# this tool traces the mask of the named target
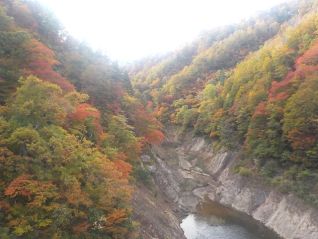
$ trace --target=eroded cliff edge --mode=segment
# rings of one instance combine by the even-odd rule
[[[166,140],[161,146],[153,147],[151,155],[143,157],[144,165],[153,173],[156,184],[169,200],[172,205],[176,205],[179,209],[188,212],[195,211],[196,206],[201,202],[207,198],[245,213],[251,216],[273,230],[283,238],[288,239],[318,239],[318,210],[307,205],[291,194],[282,194],[267,186],[259,179],[241,176],[234,173],[234,168],[237,162],[237,153],[233,152],[214,152],[210,142],[200,137],[195,137],[191,133],[179,135],[173,129],[169,129]]]

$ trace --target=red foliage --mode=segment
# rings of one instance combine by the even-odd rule
[[[92,105],[85,103],[81,104],[79,104],[76,109],[74,113],[73,114],[74,119],[81,121],[82,121],[90,117],[100,120],[100,112],[95,108]]]
[[[165,137],[163,133],[159,130],[155,129],[153,130],[151,130],[144,136],[147,142],[151,144],[161,144]]]
[[[143,123],[150,125],[150,124],[153,125],[159,126],[159,123],[151,113],[148,113],[142,105],[136,107],[135,112],[135,117],[136,123],[144,124]]]
[[[53,51],[46,46],[40,42],[36,40],[32,40],[28,43],[27,50],[27,63],[24,71],[25,75],[34,75],[38,77],[43,80],[49,81],[58,85],[65,91],[70,91],[74,90],[74,86],[70,82],[55,71],[54,71],[53,67],[60,63],[55,59],[55,55]]]
[[[92,119],[93,124],[98,135],[100,136],[103,134],[103,130],[101,124],[100,125],[100,120],[101,116],[99,111],[95,108],[89,104],[85,103],[81,104],[79,104],[76,109],[75,112],[71,113],[69,116],[70,119],[76,121],[83,122],[88,119]]]
[[[311,65],[316,65],[318,62],[318,41],[316,41],[303,55],[296,60],[296,65],[302,65],[300,64]]]
[[[318,71],[318,65],[316,65],[318,62],[318,40],[314,45],[295,61],[295,71],[289,72],[283,80],[279,82],[273,80],[271,87],[269,91],[269,99],[271,102],[278,101],[282,101],[286,99],[290,96],[289,90],[293,89],[291,86],[296,83],[304,79],[310,75]]]
[[[33,194],[32,193],[28,188],[27,186],[35,182],[29,179],[30,175],[22,175],[13,180],[5,190],[4,195],[7,196],[11,197],[22,196],[29,197]]]
[[[253,113],[253,118],[260,116],[266,115],[267,114],[266,109],[266,102],[262,102],[260,103],[259,103],[255,110],[254,115]]]
[[[276,93],[275,97],[274,97],[270,100],[275,101],[282,101],[286,100],[289,96],[290,95],[286,92],[282,92],[277,94]]]
[[[302,79],[302,78],[306,78],[305,77],[312,74],[318,70],[318,66],[312,65],[306,65],[302,64],[302,65],[297,66],[297,68],[295,72],[295,76],[296,76]]]
[[[271,87],[269,91],[269,101],[273,102],[276,101],[284,100],[284,99],[288,98],[289,95],[285,92],[281,92],[283,91],[287,89],[289,89],[288,88],[292,82],[293,77],[295,76],[295,72],[289,72],[285,78],[281,81],[280,82],[274,81],[272,83]]]
[[[317,135],[306,135],[302,132],[301,132],[297,129],[292,129],[288,134],[288,138],[291,142],[292,148],[295,150],[303,150],[310,149],[317,141]]]
[[[164,134],[160,131],[161,125],[158,120],[154,117],[154,115],[146,111],[144,107],[140,104],[136,109],[134,115],[134,123],[136,131],[144,137],[146,142],[152,144],[160,144],[164,138]]]

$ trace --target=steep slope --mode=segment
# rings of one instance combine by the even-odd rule
[[[128,76],[125,72],[104,56],[71,38],[51,13],[35,1],[0,0],[0,169],[0,238],[138,238],[137,224],[132,217],[132,198],[134,182],[143,171],[138,160],[142,149],[152,143],[160,143],[164,136],[160,130],[160,124],[137,98],[133,96]]]
[[[213,141],[204,137],[196,136],[191,132],[180,134],[180,131],[173,127],[168,127],[166,140],[162,145],[153,147],[148,159],[146,160],[148,167],[152,169],[156,183],[172,204],[181,210],[187,213],[195,213],[198,205],[202,203],[208,204],[212,201],[244,213],[250,216],[278,234],[280,237],[272,233],[268,232],[268,237],[263,238],[279,238],[294,239],[299,238],[314,239],[318,237],[318,209],[309,206],[291,194],[282,194],[265,183],[261,177],[249,177],[235,173],[237,167],[239,167],[238,152],[232,151],[216,151],[212,149]]]
[[[144,100],[152,100],[159,107],[161,107],[160,112],[167,110],[169,104],[183,98],[194,98],[208,80],[213,79],[215,74],[222,78],[222,76],[250,53],[258,49],[264,42],[277,34],[281,26],[295,14],[297,8],[292,4],[276,8],[270,13],[265,13],[257,18],[239,24],[241,25],[224,27],[203,35],[199,40],[164,59],[159,63],[138,71],[132,69],[133,84],[138,93],[142,94]]]
[[[205,135],[214,141],[213,146],[215,150],[231,150],[240,151],[240,165],[237,169],[237,173],[253,176],[262,176],[271,184],[284,192],[292,192],[309,203],[317,206],[318,144],[317,120],[318,116],[317,93],[317,2],[308,0],[281,5],[237,27],[227,35],[220,32],[222,37],[207,47],[193,55],[190,63],[170,74],[165,75],[160,70],[161,63],[133,74],[135,90],[139,93],[143,90],[142,97],[151,103],[158,118],[166,125],[174,124],[179,126],[186,132],[193,129],[199,135]]]
[[[317,82],[318,52],[317,33],[318,27],[317,0],[310,0],[283,4],[246,22],[205,33],[199,40],[181,50],[158,59],[146,60],[129,69],[133,80],[131,84],[127,73],[106,57],[70,37],[52,14],[35,1],[0,0],[0,238],[139,238],[165,237],[182,238],[182,231],[178,225],[180,209],[191,211],[206,196],[251,215],[284,237],[317,238],[317,216],[318,180],[318,86]],[[161,130],[164,124],[169,135],[172,123],[181,130],[182,142],[167,139],[161,147],[147,147],[163,142],[164,136]],[[152,150],[156,164],[152,165],[149,157],[142,157],[143,161],[138,160],[144,149]],[[155,182],[150,179],[150,171],[155,176]],[[187,134],[193,131],[202,138]],[[151,213],[162,210],[153,218]],[[171,201],[177,202],[177,208]]]

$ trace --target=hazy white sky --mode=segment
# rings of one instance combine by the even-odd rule
[[[167,52],[194,40],[199,33],[214,27],[240,21],[241,19],[249,17],[259,11],[265,10],[287,0],[39,0],[47,5],[53,10],[69,32],[74,36],[85,41],[94,48],[102,50],[114,60],[125,62],[135,60],[150,55]]]

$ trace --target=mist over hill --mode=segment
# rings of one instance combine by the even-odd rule
[[[235,173],[243,177],[260,178],[269,186],[280,192],[293,194],[315,209],[318,205],[318,4],[316,0],[295,1],[279,5],[250,19],[237,24],[211,29],[183,48],[156,58],[147,58],[125,67],[119,66],[106,56],[89,48],[69,35],[52,13],[35,1],[0,0],[0,228],[0,238],[55,238],[146,238],[154,232],[143,227],[143,222],[153,220],[143,212],[140,204],[144,203],[146,209],[157,211],[156,203],[173,213],[157,183],[153,167],[147,167],[149,159],[143,155],[144,161],[140,159],[142,154],[151,154],[153,147],[170,144],[171,138],[165,137],[175,130],[182,136],[191,133],[196,137],[202,137],[212,142],[213,152],[237,152]],[[161,225],[168,215],[162,214],[153,224]]]

